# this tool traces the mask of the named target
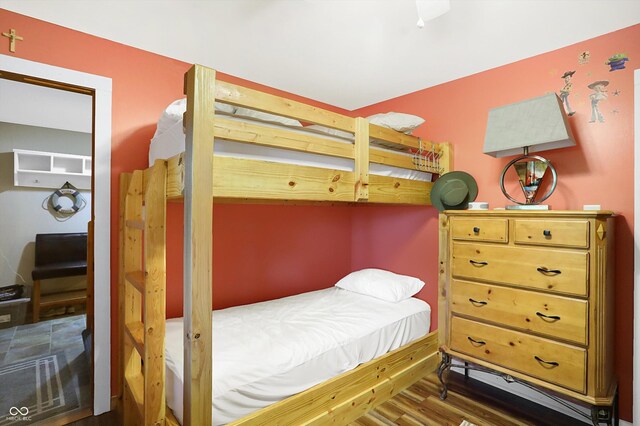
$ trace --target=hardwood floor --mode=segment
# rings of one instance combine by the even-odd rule
[[[68,425],[72,426],[117,426],[121,424],[120,416],[119,418],[117,411],[114,410],[103,414],[99,416],[93,416],[89,417],[73,422]]]
[[[451,374],[449,381],[451,385],[447,399],[443,401],[439,399],[440,384],[436,375],[431,374],[351,424],[350,426],[458,426],[465,420],[478,426],[577,426],[585,423],[554,411],[472,379],[465,383],[461,374]]]
[[[449,381],[451,385],[447,399],[443,401],[439,399],[440,386],[436,374],[431,374],[351,424],[351,426],[458,426],[465,420],[477,426],[584,426],[584,423],[485,384],[472,379],[465,383],[461,374],[452,374]],[[120,424],[116,411],[96,417],[92,417],[72,423],[73,426],[114,426]]]

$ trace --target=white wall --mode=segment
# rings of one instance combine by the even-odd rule
[[[18,187],[13,186],[13,148],[84,155],[91,155],[91,134],[6,123],[0,122],[0,253],[5,256],[6,260],[0,256],[0,286],[23,283],[10,268],[16,270],[30,286],[32,282],[31,273],[34,263],[34,242],[36,233],[75,232],[86,232],[91,213],[90,205],[91,199],[91,191],[81,191],[82,195],[88,202],[88,206],[64,222],[59,222],[46,210],[42,207],[44,200],[52,193],[53,189]],[[43,293],[70,289],[83,288],[86,284],[86,276],[61,278],[43,282]]]
[[[42,86],[4,79],[0,79],[0,122],[12,123],[87,133],[92,133],[92,120],[93,116],[92,97],[84,94],[50,88]],[[55,114],[50,113],[55,110]]]

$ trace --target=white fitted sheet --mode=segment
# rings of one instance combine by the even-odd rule
[[[348,171],[354,171],[354,160],[302,152],[298,152],[289,150],[235,142],[217,138],[214,145],[214,151],[216,155],[232,157],[292,164]],[[167,159],[185,151],[185,136],[183,132],[183,123],[181,119],[162,132],[155,135],[151,142],[149,152],[149,165],[152,166],[156,159]],[[370,163],[370,174],[431,182],[432,174],[416,170],[410,170],[392,166]],[[325,138],[344,143],[351,143],[351,141],[331,135],[296,127],[276,125],[272,123],[260,122],[261,125],[279,128],[284,128],[295,132],[320,134]],[[234,120],[256,122],[236,116],[224,115],[228,119]],[[396,151],[391,151],[397,154],[412,156]]]
[[[260,303],[214,311],[213,330],[213,394],[212,409],[214,426],[224,424],[316,385],[421,337],[428,333],[430,325],[430,307],[426,302],[413,298],[393,303],[334,287],[327,289]],[[182,424],[183,416],[183,318],[167,320],[165,346],[167,371],[166,378],[166,391],[167,403]]]

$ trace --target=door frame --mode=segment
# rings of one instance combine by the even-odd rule
[[[94,205],[93,214],[94,228],[94,278],[93,301],[94,305],[93,356],[93,414],[98,415],[111,410],[111,328],[110,301],[111,279],[110,269],[111,175],[111,124],[112,80],[108,78],[0,54],[0,69],[10,72],[92,89],[94,93],[94,126],[93,130],[94,144],[93,154],[94,184],[92,198]]]
[[[635,100],[634,109],[634,218],[634,324],[633,363],[633,423],[640,425],[640,312],[640,206],[640,196],[639,192],[640,188],[640,68],[634,71],[634,96]]]

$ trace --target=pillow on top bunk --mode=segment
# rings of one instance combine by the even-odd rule
[[[329,135],[338,137],[350,140],[354,140],[354,134],[352,133],[337,129],[327,127],[320,125],[315,124],[304,127],[308,130],[312,130]]]
[[[238,107],[235,112],[235,115],[257,120],[290,126],[298,127],[302,127],[302,124],[298,121],[290,118],[267,113],[247,108],[242,107]]]
[[[367,117],[370,123],[395,130],[409,135],[413,130],[425,122],[423,118],[414,115],[394,112],[385,113],[377,114]]]
[[[172,102],[163,112],[158,121],[156,132],[154,137],[163,133],[177,123],[182,121],[184,112],[186,111],[186,97]],[[237,108],[234,106],[217,102],[215,102],[215,108],[216,112],[221,112],[229,114],[233,114]]]
[[[389,271],[372,268],[352,272],[337,282],[334,286],[357,293],[371,296],[383,300],[396,303],[409,298],[419,292],[425,284],[423,281],[417,278],[393,273]]]

